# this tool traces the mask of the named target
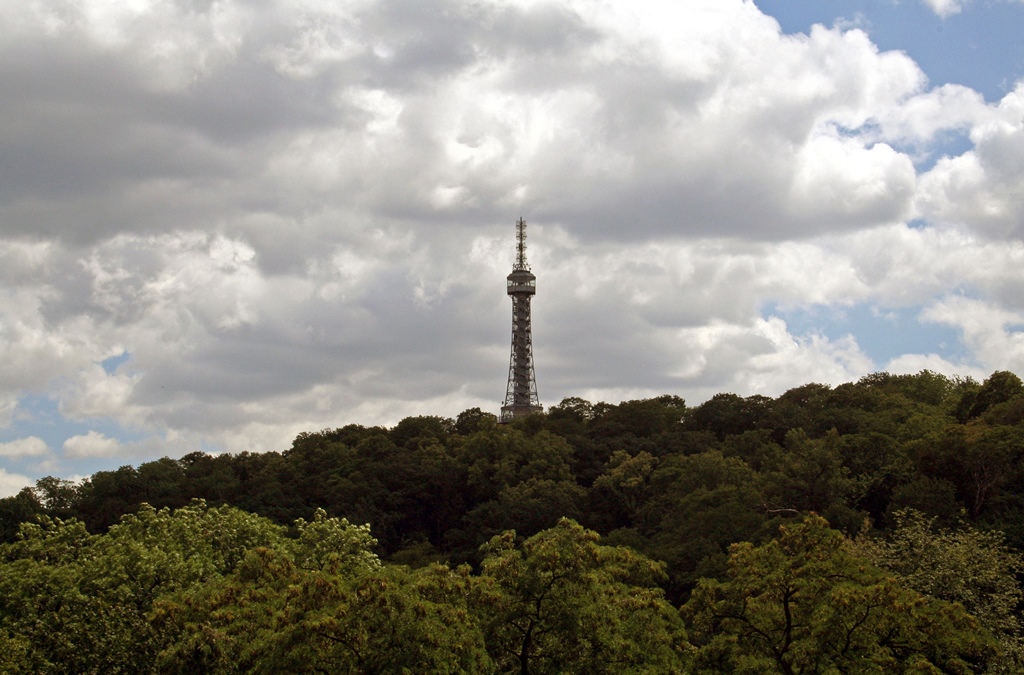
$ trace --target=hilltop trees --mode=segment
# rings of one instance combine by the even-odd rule
[[[982,383],[925,372],[914,375],[879,373],[836,387],[810,383],[775,397],[720,394],[693,408],[674,395],[612,404],[573,398],[505,426],[477,408],[449,417],[409,417],[390,429],[355,425],[300,434],[283,452],[210,456],[202,452],[99,473],[78,484],[50,477],[0,503],[0,671],[53,673],[58,667],[119,673],[139,664],[166,672],[320,668],[343,673],[401,669],[447,672],[600,672],[600,659],[629,670],[684,673],[695,656],[701,668],[803,673],[857,659],[884,668],[945,668],[951,672],[1015,672],[1022,663],[1019,572],[1024,537],[1024,386],[1013,373],[997,372]],[[807,623],[779,629],[788,607],[777,592],[792,581]],[[950,638],[929,651],[919,634],[940,629]],[[691,647],[672,608],[684,607],[690,625]],[[739,628],[743,621],[776,638],[758,640]],[[383,634],[398,636],[394,648],[377,639]],[[655,642],[643,643],[639,620]]]

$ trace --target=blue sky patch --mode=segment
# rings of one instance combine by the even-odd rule
[[[774,17],[786,33],[807,33],[812,25],[854,25],[865,31],[881,51],[897,50],[906,52],[924,70],[932,87],[950,83],[966,85],[982,93],[989,102],[998,101],[1013,88],[1015,82],[1024,77],[1024,40],[1021,35],[1024,24],[1024,4],[1013,2],[976,2],[967,4],[959,14],[941,18],[918,0],[873,0],[756,0],[756,5],[765,13]]]
[[[109,467],[113,459],[102,457],[69,458],[64,456],[63,445],[67,439],[94,431],[122,443],[128,443],[143,440],[148,435],[129,431],[108,419],[90,419],[83,421],[75,421],[62,416],[57,399],[42,395],[28,395],[19,399],[19,405],[11,425],[0,430],[0,444],[34,436],[44,441],[53,454],[48,457],[33,456],[0,458],[0,466],[13,473],[19,473],[35,478],[48,474],[65,476],[70,475],[86,475]],[[58,465],[51,470],[39,469],[40,462],[53,459],[54,454],[59,458]],[[137,460],[126,460],[122,463],[138,464]]]
[[[784,320],[790,333],[796,336],[819,334],[835,341],[851,334],[863,352],[871,358],[880,371],[894,358],[907,354],[936,354],[952,362],[962,362],[968,355],[956,330],[947,326],[920,321],[918,317],[922,307],[883,309],[865,303],[848,307],[820,306],[790,308],[772,304],[763,309],[763,316],[775,316]]]
[[[117,370],[119,366],[126,362],[131,358],[131,354],[127,350],[118,355],[110,357],[102,361],[101,364],[105,372],[109,375],[113,375]]]

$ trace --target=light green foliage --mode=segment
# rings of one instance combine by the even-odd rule
[[[732,546],[727,582],[702,580],[684,610],[691,621],[694,641],[698,646],[699,672],[812,674],[841,673],[980,673],[995,651],[993,639],[960,606],[929,598],[900,585],[854,552],[850,542],[817,516],[780,528],[779,538],[759,547],[744,543]]]
[[[1001,658],[990,668],[991,672],[1024,673],[1024,634],[1017,609],[1024,597],[1016,576],[1024,571],[1024,562],[1020,554],[1007,549],[1000,532],[985,532],[966,526],[951,530],[937,527],[935,518],[930,518],[919,512],[908,510],[895,514],[897,526],[891,534],[882,539],[858,538],[856,548],[876,565],[895,575],[899,584],[931,597],[960,604],[999,639],[1002,650]]]
[[[380,560],[371,550],[378,542],[371,536],[369,524],[359,526],[350,524],[345,518],[328,518],[324,509],[316,509],[312,523],[299,518],[294,524],[299,534],[295,547],[295,560],[299,567],[310,570],[326,571],[334,574],[351,575],[380,569]]]
[[[194,500],[190,505],[173,511],[166,509],[157,510],[144,503],[136,514],[127,514],[99,540],[99,550],[124,568],[121,572],[152,594],[174,590],[206,579],[216,574],[229,573],[241,560],[247,551],[255,547],[275,545],[282,540],[282,529],[263,518],[229,506],[209,507],[204,500]]]
[[[231,575],[210,580],[201,586],[160,599],[153,605],[152,622],[165,638],[155,660],[155,671],[162,673],[239,673],[251,671],[267,649],[267,639],[296,566],[289,559],[273,549],[259,547],[248,553]]]
[[[501,672],[540,673],[612,673],[635,672],[664,673],[684,672],[685,636],[679,615],[663,598],[655,583],[663,574],[661,566],[628,549],[600,545],[598,535],[565,518],[553,528],[542,532],[516,546],[514,531],[495,537],[484,548],[486,555],[473,607],[485,632],[488,649]]]
[[[397,567],[389,567],[348,582],[309,575],[296,590],[285,614],[276,654],[283,660],[262,665],[267,673],[291,672],[374,673],[486,673],[493,669],[480,632],[467,611],[464,591],[457,597],[452,589],[466,583],[465,579],[451,579],[458,574],[436,566],[418,575]]]
[[[188,674],[267,673],[485,673],[493,670],[479,631],[470,622],[465,600],[467,579],[463,573],[435,567],[417,575],[397,567],[375,569],[356,576],[301,569],[280,553],[265,548],[252,551],[235,573],[192,594],[157,603],[156,620],[178,634],[159,657],[160,672]]]
[[[166,509],[158,511],[144,505],[137,514],[127,515],[105,535],[90,535],[80,522],[41,518],[38,524],[23,524],[20,541],[0,548],[0,625],[15,639],[27,640],[30,646],[28,657],[37,672],[135,673],[148,670],[161,638],[146,619],[154,600],[164,594],[188,588],[234,569],[248,548],[281,540],[280,529],[263,519],[229,507],[209,508],[204,502],[198,501],[173,513]]]
[[[126,615],[93,591],[97,578],[97,537],[88,534],[81,522],[42,517],[37,524],[22,524],[20,541],[0,548],[0,628],[22,668],[39,673],[85,672],[127,672],[126,660],[131,651],[131,633],[140,627],[131,612]]]
[[[2,548],[4,559],[12,561],[24,559],[55,564],[67,564],[89,556],[96,537],[89,534],[83,523],[73,519],[65,521],[59,518],[52,518],[48,516],[39,516],[36,523],[27,522],[20,525],[18,541]]]

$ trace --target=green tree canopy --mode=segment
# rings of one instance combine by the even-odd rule
[[[1009,550],[999,532],[986,532],[964,525],[955,529],[937,527],[937,519],[913,510],[905,510],[895,514],[896,528],[885,538],[858,537],[856,548],[875,564],[895,576],[899,584],[930,597],[960,604],[999,640],[1002,653],[990,672],[1024,673],[1024,631],[1017,611],[1024,597],[1017,578],[1024,570],[1024,560],[1020,554]]]
[[[684,610],[691,622],[700,673],[780,673],[791,675],[838,673],[981,673],[996,654],[995,641],[962,606],[930,598],[901,585],[856,554],[850,542],[818,516],[810,516],[803,521],[781,527],[779,538],[757,547],[745,542],[732,546],[727,581],[702,580]]]
[[[483,628],[489,650],[500,672],[517,672],[523,674],[561,673],[684,672],[687,645],[680,617],[655,584],[663,576],[662,566],[628,549],[600,545],[598,535],[565,518],[553,528],[543,531],[517,546],[512,530],[496,537],[486,545],[481,578],[473,606]]]

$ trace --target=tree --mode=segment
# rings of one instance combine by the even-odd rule
[[[532,437],[515,428],[503,426],[474,434],[466,438],[458,452],[458,459],[466,466],[469,491],[477,503],[497,498],[503,490],[533,478],[560,481],[570,480],[572,476],[569,463],[573,450],[563,439],[543,430]]]
[[[768,428],[774,426],[772,400],[765,396],[757,395],[744,398],[732,393],[720,393],[695,408],[688,410],[685,422],[686,428],[693,430],[707,430],[713,432],[719,441],[729,436],[760,428]]]
[[[961,606],[930,598],[900,585],[856,553],[851,543],[819,517],[813,515],[802,522],[781,527],[779,537],[761,546],[741,542],[731,548],[727,581],[702,580],[683,612],[691,621],[693,641],[698,645],[698,672],[771,673],[802,675],[851,672],[862,673],[980,673],[995,654],[995,640]]]
[[[467,435],[492,428],[497,424],[497,416],[491,413],[485,412],[478,407],[474,407],[463,411],[457,417],[454,426],[454,432],[463,435]]]
[[[989,672],[1017,673],[1024,672],[1024,631],[1017,610],[1024,596],[1016,577],[1024,571],[1024,558],[1006,547],[1001,533],[995,531],[983,532],[967,526],[951,530],[937,526],[937,519],[913,510],[906,510],[895,513],[896,527],[887,537],[873,539],[861,534],[857,541],[857,549],[875,565],[895,575],[900,584],[930,597],[960,604],[998,639],[1002,653]]]
[[[336,574],[353,575],[357,573],[378,570],[381,566],[380,560],[371,550],[378,542],[371,536],[369,524],[360,526],[353,525],[343,518],[329,518],[323,509],[317,509],[311,523],[299,518],[294,525],[299,535],[294,545],[294,555],[296,563],[300,568],[312,570],[327,570]]]
[[[948,480],[920,476],[898,487],[894,491],[885,519],[889,525],[896,523],[896,513],[906,509],[912,509],[933,518],[936,525],[949,527],[958,524],[966,512],[963,506],[956,498],[956,486]]]
[[[31,491],[45,510],[45,514],[55,518],[68,519],[79,515],[83,494],[83,490],[88,481],[78,483],[68,480],[47,476],[38,480]]]
[[[232,575],[214,581],[189,594],[181,594],[157,603],[154,620],[173,636],[159,656],[159,670],[165,673],[266,673],[347,673],[352,675],[402,673],[485,673],[493,670],[480,633],[466,608],[467,586],[471,582],[465,570],[454,572],[440,566],[416,574],[398,566],[368,569],[342,565],[337,571],[301,569],[279,550],[260,548],[252,550]]]
[[[591,490],[591,500],[600,504],[602,514],[617,527],[629,527],[633,525],[638,511],[648,497],[650,477],[657,464],[655,458],[647,452],[641,452],[634,457],[621,450],[613,453],[606,466],[606,471],[596,479]]]
[[[1005,371],[996,371],[983,383],[974,398],[967,414],[968,419],[977,417],[993,406],[1024,396],[1024,384],[1018,376],[1011,372]]]
[[[966,480],[966,498],[972,517],[977,518],[1013,475],[1024,451],[1024,428],[1001,426],[976,428],[972,425],[967,425],[967,451],[959,457],[963,468],[962,474]]]
[[[785,441],[786,452],[778,454],[773,462],[767,465],[764,472],[764,497],[769,508],[822,513],[830,509],[842,509],[855,486],[836,446],[837,436],[833,434],[823,439],[811,439],[801,430],[794,430],[787,433]]]
[[[914,375],[907,374],[897,375],[886,372],[873,373],[863,377],[858,381],[857,386],[876,388],[893,393],[899,393],[910,399],[934,406],[941,405],[953,394],[955,385],[954,381],[944,375],[925,369]]]
[[[681,431],[683,418],[686,408],[684,400],[677,396],[667,395],[649,399],[625,401],[616,406],[603,407],[600,415],[593,417],[589,427],[592,436],[612,439],[624,436],[635,439],[654,437],[661,434]]]
[[[9,543],[15,541],[20,523],[34,520],[37,515],[42,513],[43,507],[35,491],[27,487],[21,490],[15,495],[0,499],[0,543]]]
[[[683,672],[687,645],[679,614],[663,598],[655,583],[664,575],[661,566],[628,549],[599,545],[599,536],[564,518],[555,527],[535,535],[517,547],[514,530],[495,537],[484,547],[485,556],[473,608],[483,629],[488,649],[500,672],[518,672],[523,675],[549,673]]]
[[[436,416],[405,417],[390,431],[389,435],[393,443],[399,447],[410,449],[417,443],[422,443],[431,439],[444,442],[455,429],[455,421],[448,418]]]
[[[888,435],[875,432],[868,432],[835,437],[831,434],[827,436],[828,442],[836,448],[851,479],[851,502],[868,512],[876,521],[880,521],[893,496],[897,486],[910,480],[914,472],[914,464],[897,441]]]
[[[717,576],[725,572],[726,550],[731,543],[756,539],[767,518],[758,484],[759,476],[739,457],[724,457],[721,452],[714,450],[698,454],[666,458],[651,477],[649,491],[652,496],[638,512],[638,528],[643,539],[634,544],[641,551],[668,564],[669,579],[667,589],[673,602],[688,596],[699,576]]]
[[[465,531],[470,537],[464,544],[477,543],[505,530],[515,528],[525,536],[530,536],[553,526],[563,517],[579,519],[586,491],[571,481],[560,481],[532,478],[516,485],[503,489],[497,499],[483,503],[468,513],[464,519]]]
[[[144,500],[142,487],[137,470],[133,467],[125,465],[114,471],[100,471],[82,482],[78,489],[79,496],[75,505],[77,514],[93,532],[101,531],[118,522],[122,515],[135,511]]]
[[[168,593],[181,592],[231,571],[249,548],[281,542],[281,530],[264,519],[227,507],[211,508],[199,501],[172,513],[169,509],[156,510],[144,504],[137,514],[126,515],[104,535],[91,535],[81,521],[41,518],[38,524],[22,524],[19,541],[0,549],[0,627],[18,644],[28,644],[27,659],[36,673],[133,673],[149,671],[162,639],[147,618],[155,600]]]
[[[594,406],[587,400],[577,397],[566,397],[558,404],[550,407],[548,411],[548,415],[551,420],[559,420],[564,419],[571,420],[583,426],[594,418]]]

